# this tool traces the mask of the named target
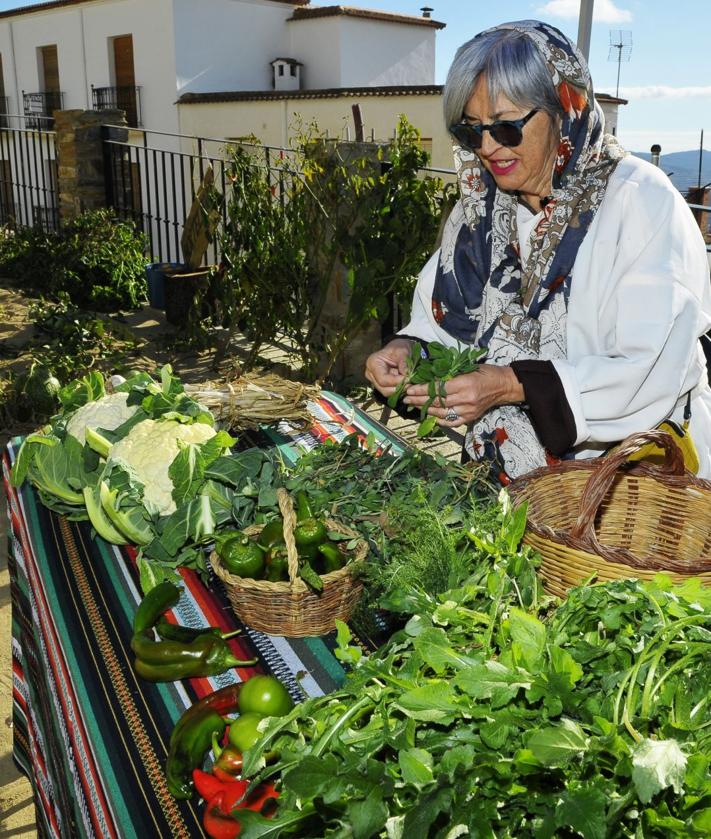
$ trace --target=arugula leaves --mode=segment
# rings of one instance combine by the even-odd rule
[[[352,665],[344,686],[332,695],[307,700],[278,722],[270,723],[263,740],[245,754],[245,772],[248,777],[281,778],[282,790],[277,817],[272,822],[250,813],[243,821],[243,836],[370,836],[444,839],[462,835],[516,839],[579,835],[587,839],[706,836],[711,819],[711,695],[711,592],[694,581],[677,587],[661,576],[652,583],[624,581],[576,588],[560,606],[539,593],[534,558],[528,549],[519,549],[521,517],[507,504],[469,508],[448,538],[458,555],[451,557],[449,587],[434,592],[403,573],[389,576],[386,598],[410,616],[403,628],[375,653],[364,657],[342,623],[338,628],[338,657]],[[383,556],[382,573],[404,566],[406,552],[424,538],[426,524],[412,512],[406,518],[416,529],[399,542],[403,552]],[[428,508],[426,517],[446,517],[446,510]],[[279,758],[267,767],[262,756],[267,750]]]

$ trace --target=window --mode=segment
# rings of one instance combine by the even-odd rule
[[[40,66],[42,78],[42,90],[46,93],[58,94],[60,91],[57,48],[56,44],[44,46],[39,48],[40,58]]]
[[[284,66],[283,64],[279,64],[278,67],[278,74],[281,78],[284,74]]]
[[[296,65],[292,64],[290,66],[290,74],[292,77],[296,77]]]

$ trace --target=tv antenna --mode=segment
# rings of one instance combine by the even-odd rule
[[[615,30],[610,30],[610,44],[608,57],[608,61],[616,61],[618,64],[616,94],[616,98],[619,98],[619,87],[621,63],[630,61],[632,46],[632,35],[631,31]]]

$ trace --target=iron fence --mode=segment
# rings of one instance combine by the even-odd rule
[[[229,189],[229,148],[236,145],[250,149],[255,158],[255,165],[265,166],[269,173],[275,198],[282,200],[285,194],[285,178],[289,177],[288,166],[274,165],[292,153],[288,149],[230,140],[146,130],[128,131],[120,126],[105,125],[103,129],[107,193],[107,203],[114,208],[119,217],[132,220],[147,235],[152,258],[161,262],[182,262],[181,239],[185,221],[209,167],[212,171],[214,187],[225,197]],[[222,259],[218,239],[209,245],[205,260],[205,264],[217,264]],[[222,203],[222,222],[226,220],[227,205]]]
[[[0,126],[0,223],[15,226],[36,226],[48,230],[58,230],[57,160],[55,150],[55,133],[50,127],[53,121],[49,118],[35,115],[28,119],[23,115],[4,115],[7,124]]]

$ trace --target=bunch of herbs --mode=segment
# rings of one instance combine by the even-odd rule
[[[437,417],[428,415],[428,410],[433,404],[444,405],[447,396],[446,383],[457,376],[476,371],[478,367],[478,360],[487,353],[485,349],[474,347],[448,347],[436,342],[429,342],[426,353],[419,342],[414,342],[406,362],[406,372],[404,377],[388,400],[389,407],[394,408],[408,386],[415,384],[428,384],[428,398],[421,408],[420,424],[417,430],[418,437],[424,437],[432,433],[437,428]]]

